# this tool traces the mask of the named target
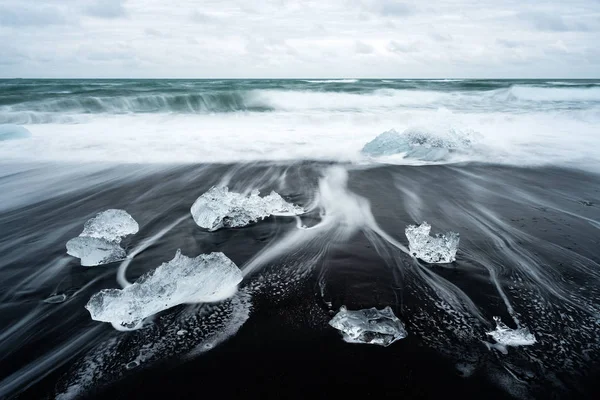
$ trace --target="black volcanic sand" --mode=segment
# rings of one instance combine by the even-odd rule
[[[125,239],[122,245],[130,250],[181,217],[188,217],[135,257],[126,273],[130,281],[172,259],[177,249],[189,257],[220,250],[243,269],[250,259],[298,228],[293,218],[271,217],[249,227],[208,232],[196,226],[188,210],[197,197],[226,178],[232,192],[258,188],[264,195],[274,189],[287,200],[305,206],[315,199],[319,180],[333,164],[305,163],[290,164],[215,165],[175,167],[112,166],[72,177],[72,190],[53,190],[52,184],[23,200],[23,206],[2,210],[0,220],[0,397],[51,398],[79,386],[82,398],[136,398],[157,395],[169,398],[256,396],[271,398],[331,397],[336,396],[402,398],[599,398],[600,386],[600,176],[577,170],[470,165],[409,167],[405,166],[349,167],[348,191],[368,199],[378,227],[406,246],[405,226],[428,221],[434,232],[459,231],[461,240],[456,262],[442,266],[418,262],[381,239],[369,240],[370,235],[360,230],[347,239],[324,235],[264,264],[242,282],[239,292],[248,296],[249,318],[215,347],[189,358],[185,355],[231,324],[237,309],[236,299],[212,306],[179,306],[164,312],[146,328],[135,332],[117,332],[108,324],[92,321],[84,307],[91,295],[104,288],[118,288],[115,276],[119,263],[88,268],[79,266],[79,260],[65,254],[65,242],[79,234],[86,220],[108,208],[126,209],[140,224],[140,233]],[[351,309],[391,306],[408,330],[408,337],[387,347],[345,343],[328,322],[342,304]],[[521,327],[529,328],[538,341],[534,346],[508,348],[508,355],[484,344],[494,342],[485,333],[494,329],[492,316],[498,316],[513,329],[517,324],[497,287],[500,286]],[[1,177],[0,185],[30,182],[32,178],[52,177],[63,166],[31,166]],[[301,218],[308,227],[320,223],[319,209]],[[125,366],[149,347],[153,352],[141,365]],[[43,301],[53,294],[66,294],[67,301],[54,304]],[[198,335],[173,335],[183,326],[198,328]],[[216,312],[214,322],[206,316]]]

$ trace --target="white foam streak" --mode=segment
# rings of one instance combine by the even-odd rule
[[[510,93],[518,99],[522,100],[542,102],[546,102],[550,101],[555,102],[584,102],[589,101],[591,102],[600,101],[600,87],[583,88],[565,87],[556,88],[544,87],[536,87],[516,85],[510,88]]]

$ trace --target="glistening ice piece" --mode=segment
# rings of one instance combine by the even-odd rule
[[[394,314],[391,308],[388,306],[381,310],[373,308],[354,311],[350,311],[343,305],[339,311],[329,323],[333,327],[341,331],[344,341],[351,343],[357,343],[374,344],[384,346],[388,346],[398,340],[405,338],[407,334],[403,324]]]
[[[280,195],[273,191],[268,196],[260,197],[258,190],[253,190],[249,196],[229,191],[227,187],[213,187],[208,191],[200,196],[191,207],[191,213],[198,226],[213,231],[226,227],[242,227],[272,215],[298,215],[304,213],[304,208],[286,202]]]
[[[223,253],[217,252],[192,258],[184,256],[179,249],[174,258],[142,276],[133,284],[123,289],[105,289],[92,296],[86,306],[94,320],[112,323],[116,329],[135,329],[139,327],[144,319],[161,311],[180,304],[193,303],[213,302],[223,300],[233,295],[237,291],[237,286],[243,277],[240,269],[228,258]]]
[[[494,320],[496,323],[496,329],[493,331],[485,333],[490,336],[499,344],[506,346],[526,346],[535,344],[537,341],[532,333],[530,333],[529,329],[525,328],[512,329],[507,326],[501,321],[500,317],[495,316]]]
[[[124,249],[120,247],[121,239],[125,236],[137,233],[139,229],[137,222],[125,210],[110,209],[103,212],[99,213],[93,218],[87,221],[82,232],[79,236],[68,241],[66,245],[67,253],[75,257],[80,258],[82,266],[93,266],[105,264],[121,260],[126,257],[126,253]]]
[[[412,255],[428,263],[450,263],[455,261],[460,238],[458,233],[450,232],[443,234],[438,234],[434,237],[429,236],[431,226],[424,221],[420,226],[409,225],[404,231],[409,242],[409,250]]]

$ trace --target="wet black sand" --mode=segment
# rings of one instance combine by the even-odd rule
[[[356,397],[435,398],[446,396],[469,398],[598,398],[600,371],[600,176],[591,173],[557,168],[521,168],[473,165],[409,167],[405,166],[349,167],[348,190],[368,199],[378,227],[405,245],[404,227],[427,220],[435,232],[456,231],[462,235],[457,261],[450,265],[418,264],[409,256],[358,232],[347,240],[322,238],[269,263],[247,277],[240,287],[252,291],[249,317],[237,332],[215,348],[190,359],[182,360],[198,338],[166,345],[152,359],[133,369],[124,368],[134,354],[168,332],[166,326],[187,310],[184,305],[164,312],[151,334],[116,332],[110,325],[92,321],[83,307],[92,294],[103,288],[118,287],[115,277],[118,264],[86,268],[65,254],[65,242],[79,234],[86,219],[107,208],[124,208],[140,223],[140,232],[123,242],[130,250],[182,216],[189,216],[133,259],[126,276],[131,280],[171,259],[179,247],[188,256],[220,250],[243,269],[252,257],[297,228],[293,218],[274,217],[245,228],[206,232],[196,226],[188,210],[198,196],[230,174],[230,190],[260,189],[263,194],[273,189],[292,202],[305,205],[315,196],[319,179],[331,165],[305,162],[291,165],[220,165],[173,167],[119,166],[76,174],[66,177],[69,185],[38,185],[41,190],[16,198],[6,191],[0,198],[8,205],[0,211],[0,397],[51,398],[64,392],[88,366],[79,363],[88,354],[110,353],[80,395],[92,398],[133,398],[157,395],[173,398],[256,396],[271,398],[331,397],[340,395]],[[391,306],[407,328],[409,336],[387,348],[346,343],[327,322],[341,305],[356,308]],[[538,344],[510,349],[507,355],[486,347],[486,331],[493,329],[492,316],[499,315],[511,328],[516,325],[490,276],[495,274],[521,324],[535,333]],[[1,178],[0,187],[26,185],[34,179],[52,181],[62,167],[47,165],[22,172],[12,171]],[[450,288],[465,295],[449,296],[461,303],[452,307],[439,290]],[[55,293],[68,295],[67,302],[49,305],[42,301]],[[302,219],[308,226],[319,223],[318,210]],[[480,315],[473,315],[463,298],[470,299]]]

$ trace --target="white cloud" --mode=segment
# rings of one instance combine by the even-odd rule
[[[368,44],[361,41],[356,41],[355,44],[355,51],[360,54],[370,54],[374,52],[374,47]]]
[[[126,11],[124,6],[125,0],[97,0],[83,8],[84,13],[92,17],[105,18],[109,19],[122,17],[126,16]]]
[[[45,6],[39,7],[34,4],[20,5],[0,5],[0,26],[7,27],[34,26],[42,26],[63,24],[67,22],[67,20],[62,12],[58,7],[50,6]]]
[[[343,76],[384,77],[532,77],[540,76],[565,77],[600,76],[600,55],[597,49],[597,39],[600,28],[600,3],[596,0],[540,0],[533,3],[514,0],[434,0],[425,3],[414,0],[266,0],[251,3],[244,0],[180,0],[175,5],[158,0],[0,0],[0,42],[3,50],[0,77],[26,76],[79,77],[319,77]]]

